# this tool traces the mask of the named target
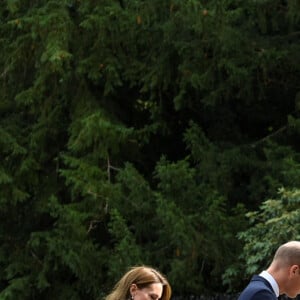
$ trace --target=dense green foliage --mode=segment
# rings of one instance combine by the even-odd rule
[[[245,268],[248,274],[264,266],[272,250],[285,240],[299,238],[299,201],[300,150],[299,146],[300,118],[300,4],[298,0],[219,0],[211,1],[189,0],[94,0],[3,0],[0,4],[0,251],[0,300],[46,299],[100,299],[129,266],[142,263],[155,266],[167,275],[176,294],[197,294],[223,292],[229,289],[236,291],[241,287],[240,275]]]
[[[238,234],[239,239],[243,241],[244,246],[243,253],[239,258],[241,264],[242,262],[245,266],[243,270],[237,267],[228,268],[224,276],[224,281],[232,282],[238,278],[249,278],[250,275],[261,271],[261,268],[267,268],[272,259],[270,253],[274,254],[279,245],[291,240],[300,240],[300,229],[299,225],[300,211],[299,207],[300,197],[300,190],[298,189],[290,190],[280,189],[278,198],[274,199],[268,199],[261,204],[258,211],[250,212],[247,215],[252,226],[245,231]]]

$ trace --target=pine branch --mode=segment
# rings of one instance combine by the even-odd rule
[[[89,233],[98,226],[96,225],[98,224],[102,221],[100,220],[92,220],[89,225],[89,227],[87,231],[87,233]]]
[[[5,78],[7,73],[8,73],[9,69],[8,67],[5,69],[4,70],[1,74],[0,76],[1,78]]]
[[[43,265],[43,263],[41,259],[32,251],[31,252],[32,256],[37,260],[39,264]]]
[[[277,135],[287,129],[287,125],[285,125],[274,132],[270,134],[255,142],[251,144],[251,148],[252,146],[253,148],[269,139]]]
[[[120,171],[122,169],[112,166],[110,163],[110,159],[108,155],[107,160],[107,168],[108,180],[110,183],[111,179],[111,174],[110,170]]]

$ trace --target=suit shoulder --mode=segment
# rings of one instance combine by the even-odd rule
[[[277,300],[277,298],[270,285],[263,279],[258,277],[259,276],[254,276],[248,285],[242,292],[239,297],[238,300]]]

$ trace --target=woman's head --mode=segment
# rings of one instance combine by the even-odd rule
[[[169,300],[171,296],[171,288],[166,278],[158,271],[150,267],[146,266],[136,266],[138,267],[133,267],[126,273],[123,276],[120,280],[115,286],[111,294],[106,297],[106,300],[127,300],[131,299],[136,300]]]

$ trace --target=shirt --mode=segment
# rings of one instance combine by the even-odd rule
[[[271,274],[266,271],[263,271],[258,275],[264,278],[271,284],[272,288],[273,289],[276,296],[277,297],[279,297],[279,287],[276,281]]]

